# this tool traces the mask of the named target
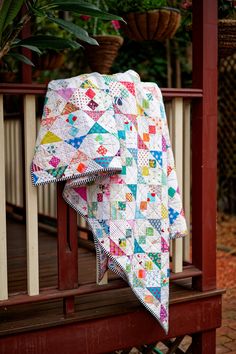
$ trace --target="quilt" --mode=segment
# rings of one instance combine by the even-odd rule
[[[187,231],[171,145],[161,91],[155,83],[143,83],[136,72],[130,71],[113,75],[101,75],[97,73],[86,74],[67,79],[54,80],[49,83],[32,165],[32,179],[35,186],[46,183],[66,180],[63,197],[76,211],[86,219],[93,233],[98,263],[98,277],[100,281],[109,267],[127,281],[135,294],[141,302],[159,322],[165,331],[168,330],[169,277],[170,273],[169,258],[169,241],[174,238],[185,236]]]

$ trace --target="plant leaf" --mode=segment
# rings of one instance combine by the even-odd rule
[[[0,12],[0,33],[2,33],[7,26],[15,19],[21,8],[24,2],[24,0],[3,0],[3,3]]]
[[[116,15],[101,11],[99,8],[92,4],[87,3],[82,1],[71,0],[65,1],[67,0],[52,0],[53,4],[57,5],[58,10],[75,12],[83,15],[87,15],[99,18],[99,19],[110,20],[117,20],[125,22],[122,17]]]
[[[42,35],[40,36],[34,36],[26,38],[21,41],[21,45],[32,45],[42,50],[48,49],[57,50],[62,50],[68,48],[77,49],[83,46],[80,45],[80,44],[75,41],[70,40],[53,36],[47,36]]]
[[[34,66],[33,62],[30,59],[23,55],[19,53],[14,52],[10,52],[9,51],[8,56],[11,56],[16,59],[23,62],[24,63],[28,65]]]
[[[20,46],[28,49],[34,52],[35,52],[40,55],[42,54],[42,52],[38,47],[31,45],[23,44],[19,44],[16,46]]]
[[[87,32],[85,30],[71,22],[56,18],[53,17],[49,15],[47,15],[47,18],[51,21],[57,24],[62,28],[68,31],[73,34],[78,38],[81,40],[93,45],[98,45],[97,41],[89,36]]]

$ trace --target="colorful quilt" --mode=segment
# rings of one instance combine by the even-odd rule
[[[40,130],[37,140],[32,166],[32,176],[34,185],[67,180],[64,191],[64,199],[86,219],[93,233],[99,266],[98,273],[100,281],[108,267],[125,279],[141,302],[157,319],[166,332],[168,331],[169,271],[169,240],[186,235],[186,226],[170,142],[162,95],[156,84],[141,82],[138,74],[133,71],[126,72],[109,76],[94,73],[63,80],[56,80],[49,83]]]

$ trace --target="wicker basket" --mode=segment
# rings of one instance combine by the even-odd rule
[[[236,52],[236,20],[228,19],[223,19],[218,21],[218,41],[219,53],[219,57],[223,58],[233,54]]]
[[[162,8],[157,10],[149,11],[142,13],[128,13],[123,15],[123,17],[127,23],[127,25],[123,25],[124,32],[129,38],[136,41],[151,40],[164,41],[165,39],[172,38],[176,32],[180,24],[181,16],[179,10],[170,8]]]
[[[86,58],[91,69],[102,74],[108,74],[113,63],[118,53],[119,48],[123,45],[123,37],[114,35],[108,35],[106,36],[102,35],[94,36],[100,46],[85,45],[85,52]]]

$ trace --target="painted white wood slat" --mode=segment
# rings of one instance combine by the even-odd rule
[[[25,95],[24,100],[24,127],[25,149],[25,173],[26,195],[26,227],[27,249],[27,273],[28,295],[37,295],[39,292],[39,271],[38,248],[38,223],[37,192],[37,188],[32,185],[30,169],[34,151],[36,136],[36,114],[35,110],[36,102],[35,96],[31,95]]]
[[[191,105],[190,101],[186,101],[184,105],[184,177],[183,200],[184,208],[188,230],[189,234],[183,239],[184,245],[184,261],[190,261],[190,232],[191,204]]]
[[[22,162],[23,164],[22,157],[22,143],[21,126],[21,122],[20,120],[16,120],[14,121],[15,125],[15,170],[16,190],[15,189],[16,197],[16,205],[20,207],[23,207],[23,173]]]
[[[174,98],[172,102],[173,116],[172,120],[174,125],[172,140],[174,148],[175,160],[176,170],[177,174],[180,193],[182,193],[183,189],[183,98]],[[176,273],[183,271],[183,240],[184,239],[180,238],[172,241],[172,271]]]
[[[7,245],[6,222],[6,202],[5,181],[5,159],[4,144],[5,146],[4,139],[5,141],[4,134],[4,122],[3,99],[3,95],[0,95],[0,140],[2,145],[0,151],[0,300],[6,300],[8,297],[8,291],[7,268]]]

